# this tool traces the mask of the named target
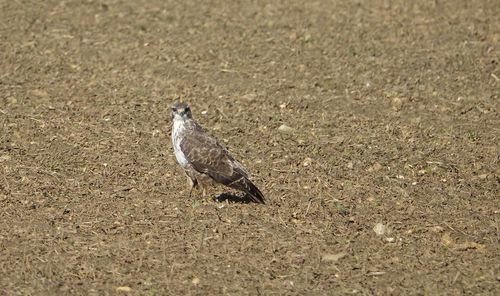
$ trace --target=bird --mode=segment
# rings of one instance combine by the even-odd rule
[[[193,119],[190,107],[186,103],[180,102],[176,102],[171,107],[172,132],[171,133],[173,150],[178,163],[183,169],[186,174],[190,188],[190,198],[194,188],[201,188],[203,191],[203,196],[205,196],[205,185],[217,183],[244,192],[250,197],[253,202],[265,204],[265,198],[262,192],[250,181],[248,172],[243,165],[230,154],[228,150],[218,143],[215,138],[207,134],[201,126]]]

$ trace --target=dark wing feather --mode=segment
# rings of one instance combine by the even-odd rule
[[[228,186],[235,189],[243,191],[250,195],[250,196],[254,202],[265,204],[265,199],[262,193],[248,178],[243,177],[239,179],[238,179],[230,184],[226,185]]]
[[[196,171],[207,175],[217,182],[232,188],[243,191],[251,195],[255,202],[264,203],[264,196],[259,190],[248,178],[248,174],[243,166],[229,154],[229,152],[224,148],[213,138],[209,136],[196,125],[196,128],[186,131],[180,145],[183,152],[189,163]]]

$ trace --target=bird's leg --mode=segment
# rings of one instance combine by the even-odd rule
[[[189,196],[187,197],[191,198],[192,196],[192,192],[194,188],[194,186],[191,186],[189,193]]]
[[[202,190],[202,198],[204,203],[209,203],[212,201],[209,199],[207,199],[207,188],[208,184],[205,182],[201,180],[199,180],[198,184],[200,189]]]
[[[189,188],[190,186],[189,198],[191,198],[193,189],[197,187],[198,185],[198,184],[197,180],[192,178],[188,175],[186,173],[188,184]]]
[[[206,186],[203,186],[205,185],[201,183],[203,182],[199,182],[198,184],[200,188],[202,191],[202,197],[205,198],[206,196]]]

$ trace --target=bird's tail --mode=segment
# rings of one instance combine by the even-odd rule
[[[252,199],[254,202],[259,203],[265,204],[265,200],[264,196],[260,190],[249,180],[247,178],[243,177],[244,178],[241,178],[235,182],[231,183],[230,187],[231,187],[235,189],[241,190],[248,194]]]

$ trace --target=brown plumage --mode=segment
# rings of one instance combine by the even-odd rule
[[[249,179],[248,173],[241,163],[232,157],[227,150],[218,143],[216,139],[206,134],[200,126],[193,119],[189,107],[183,103],[177,103],[172,106],[172,119],[173,123],[172,136],[172,140],[175,154],[178,162],[183,168],[189,178],[192,188],[202,186],[208,180],[242,191],[248,194],[254,202],[261,203],[266,203],[262,193]]]

